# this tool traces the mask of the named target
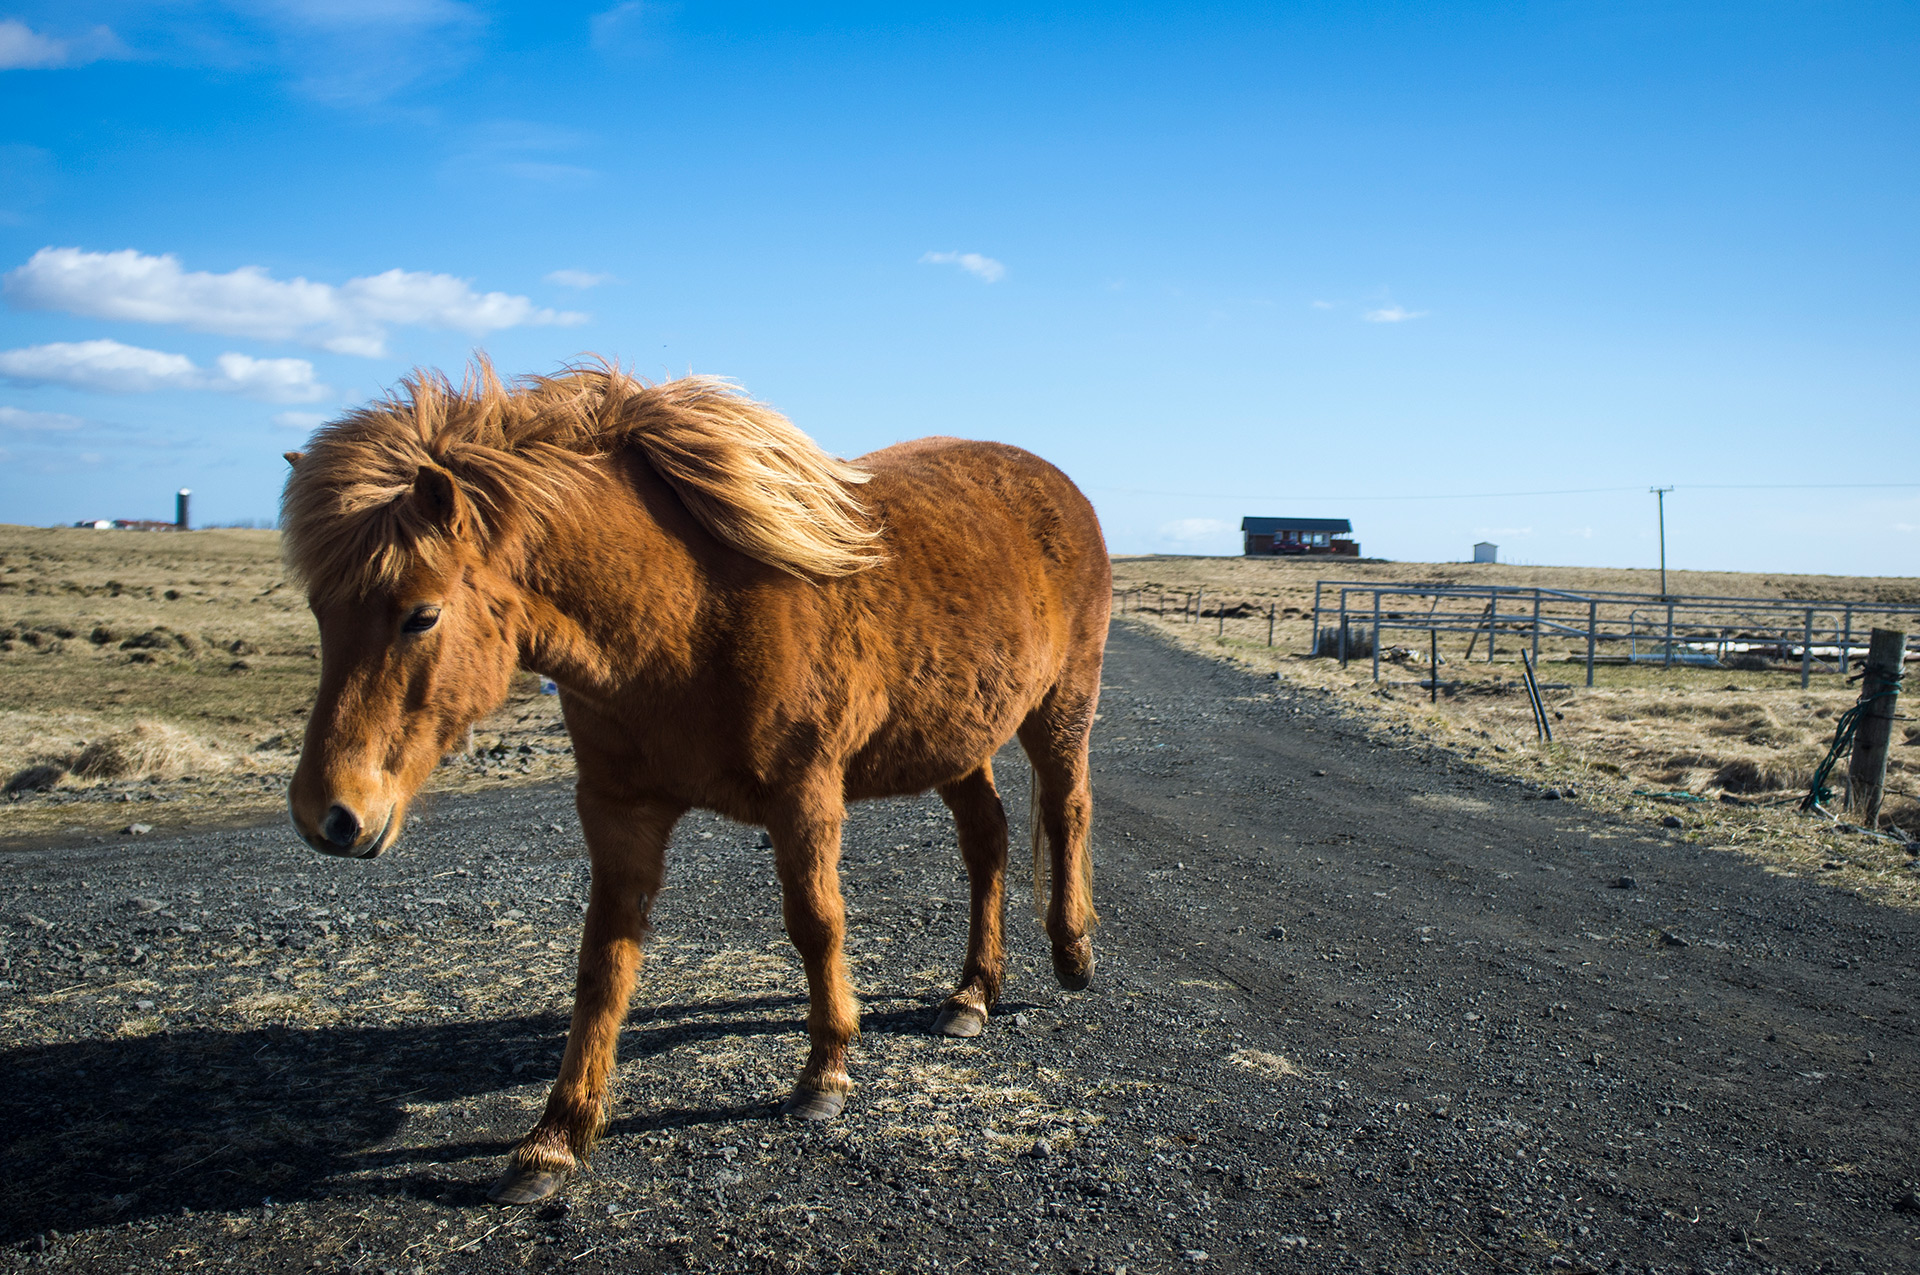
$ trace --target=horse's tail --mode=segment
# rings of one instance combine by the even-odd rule
[[[1046,888],[1050,880],[1050,857],[1045,839],[1039,799],[1039,778],[1029,762],[1029,821],[1033,869],[1033,908],[1035,917],[1044,924],[1047,909]],[[1087,842],[1078,858],[1090,932],[1100,924],[1100,918],[1092,903],[1093,865],[1090,826],[1086,832]]]

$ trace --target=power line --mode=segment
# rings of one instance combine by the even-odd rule
[[[1343,494],[1308,493],[1248,495],[1244,494],[1180,492],[1115,487],[1085,484],[1087,490],[1188,499],[1220,499],[1250,502],[1304,501],[1380,502],[1518,498],[1586,494],[1609,494],[1642,491],[1639,486],[1472,493],[1438,493],[1411,495]],[[1816,490],[1917,489],[1920,483],[1903,483],[1731,484],[1699,484],[1681,485],[1678,490]]]
[[[1920,483],[1835,483],[1835,484],[1703,484],[1683,485],[1679,490],[1808,490],[1831,489],[1911,488],[1920,487]]]

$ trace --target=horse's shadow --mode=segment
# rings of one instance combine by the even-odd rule
[[[268,1027],[237,1031],[203,1030],[0,1049],[0,1155],[9,1169],[0,1191],[0,1243],[15,1242],[48,1229],[71,1230],[188,1210],[230,1210],[340,1194],[407,1190],[453,1203],[478,1203],[487,1183],[431,1168],[507,1152],[523,1128],[494,1140],[458,1137],[477,1114],[457,1104],[488,1106],[501,1091],[554,1078],[564,1044],[566,1019],[552,1013],[490,1020],[384,1026]],[[622,1036],[621,1056],[640,1060],[701,1039],[803,1032],[804,997],[762,997],[653,1007],[636,1015]],[[626,1112],[609,1130],[617,1135],[688,1126],[741,1123],[777,1118],[778,1102],[741,1093],[735,1106],[661,1105]],[[863,1027],[876,1034],[927,1031],[932,1002],[868,1014]],[[425,1127],[402,1138],[410,1119]]]

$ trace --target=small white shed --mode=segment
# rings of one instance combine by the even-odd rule
[[[1497,563],[1498,545],[1491,542],[1477,542],[1473,548],[1473,563]]]

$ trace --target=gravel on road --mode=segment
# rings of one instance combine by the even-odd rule
[[[367,863],[322,860],[279,826],[10,851],[0,856],[1,1265],[108,1271],[880,1270],[1069,1271],[1906,1271],[1920,1266],[1913,1001],[1920,918],[1705,844],[1696,828],[1622,822],[1567,796],[1489,775],[1411,735],[1371,735],[1321,696],[1177,652],[1121,624],[1112,638],[1095,757],[1098,970],[1088,993],[1055,989],[1037,923],[1015,914],[1007,998],[977,1040],[934,1038],[928,1029],[963,955],[967,892],[945,811],[932,796],[860,806],[846,825],[849,962],[866,1008],[848,1112],[826,1126],[783,1122],[776,1110],[806,1054],[804,980],[781,929],[774,872],[758,831],[695,815],[677,832],[653,942],[622,1045],[613,1120],[588,1172],[548,1207],[495,1210],[482,1193],[542,1104],[562,1049],[587,871],[569,793],[552,787],[441,798],[387,857]],[[1010,812],[1025,811],[1025,766],[1010,752],[998,768]]]

